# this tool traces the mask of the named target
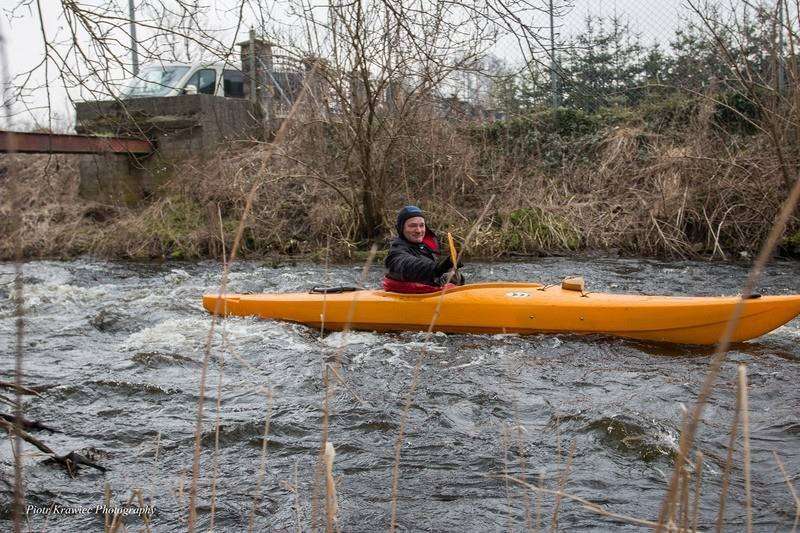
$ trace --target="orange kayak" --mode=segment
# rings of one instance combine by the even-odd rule
[[[432,321],[434,331],[469,333],[595,333],[642,340],[686,344],[711,345],[719,341],[740,297],[686,297],[608,294],[572,290],[566,286],[544,286],[533,283],[500,283],[470,284],[438,293],[413,295],[374,290],[358,290],[340,293],[210,294],[203,295],[203,305],[209,312],[221,315],[250,316],[301,323],[327,330],[355,329],[374,331],[400,331],[427,330]],[[800,313],[800,295],[761,296],[745,300],[742,313],[731,340],[737,342],[755,338],[788,322]]]

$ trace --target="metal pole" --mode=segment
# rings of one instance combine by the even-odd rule
[[[260,81],[256,73],[255,38],[255,30],[251,27],[249,34],[250,51],[249,58],[249,69],[251,80],[251,88],[250,99],[252,103],[258,102],[258,94]]]
[[[550,71],[552,99],[552,107],[554,110],[558,108],[560,103],[558,81],[556,71],[557,65],[555,51],[554,13],[553,0],[549,0],[549,7],[550,28],[551,48],[550,52],[551,58]]]
[[[778,74],[778,88],[779,94],[783,94],[785,90],[785,76],[784,53],[784,38],[783,15],[783,0],[778,0]]]
[[[129,0],[129,15],[130,31],[131,43],[132,67],[134,76],[137,76],[139,71],[136,29],[135,9],[134,0]]]
[[[189,20],[184,37],[184,43],[187,60],[187,62],[191,63],[190,47],[189,38],[189,34],[192,29],[192,13],[187,13]]]

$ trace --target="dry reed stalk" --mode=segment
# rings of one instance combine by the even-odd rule
[[[559,481],[558,490],[556,491],[556,495],[552,518],[551,519],[551,531],[555,532],[558,528],[558,516],[561,502],[561,498],[570,470],[576,447],[576,441],[573,440],[570,447],[565,466]]]
[[[688,470],[684,469],[682,473],[681,493],[680,502],[680,506],[678,514],[680,520],[681,526],[684,531],[688,531],[689,517],[689,506],[690,478],[690,474]]]
[[[142,513],[142,518],[145,525],[145,529],[146,533],[151,533],[150,524],[150,516],[146,513]],[[137,492],[137,499],[141,510],[145,508],[145,504],[141,488]],[[213,528],[210,528],[210,531],[213,531]]]
[[[23,354],[24,334],[24,308],[23,285],[22,255],[20,246],[17,245],[17,259],[14,263],[15,317],[15,385],[14,406],[15,418],[14,431],[9,431],[14,459],[14,495],[12,517],[15,533],[22,533],[23,510],[25,504],[24,475],[22,460],[22,440],[17,431],[22,425],[24,410],[22,399]]]
[[[155,477],[159,471],[159,463],[160,441],[161,432],[159,431],[156,436],[155,449],[154,455],[153,470],[151,474],[149,493],[150,491],[150,499],[151,505],[155,505]]]
[[[334,366],[328,365],[328,367],[331,371],[336,379],[362,406],[366,406],[367,404],[358,394],[344,379],[336,369]]]
[[[696,452],[695,471],[695,482],[694,499],[692,513],[692,520],[691,531],[697,531],[699,514],[699,506],[702,482],[702,476],[703,456],[702,452],[698,451]]]
[[[560,414],[556,414],[556,424],[555,428],[556,434],[556,448],[555,452],[556,458],[556,465],[560,465],[561,463],[562,450],[561,447],[561,437],[560,418]]]
[[[579,503],[586,509],[599,515],[630,524],[654,528],[658,526],[657,522],[611,512],[605,509],[601,506],[583,498],[563,491],[547,489],[543,487],[528,484],[516,478],[511,477],[510,480],[515,483],[525,486],[530,490],[545,494],[549,494]]]
[[[427,353],[424,344],[418,357],[411,376],[411,384],[405,400],[400,418],[400,428],[394,446],[394,464],[392,467],[392,486],[391,499],[392,503],[391,516],[391,521],[389,525],[389,532],[394,533],[397,526],[397,499],[398,485],[400,474],[400,453],[405,433],[406,420],[411,409],[411,403],[413,399],[419,383],[419,376],[422,370],[422,362]],[[426,339],[423,343],[427,342],[427,336]]]
[[[782,474],[796,505],[795,517],[793,525],[792,532],[796,531],[798,524],[800,521],[800,500],[794,488],[786,471],[783,463],[776,451],[773,450],[773,454],[777,464]]]
[[[219,371],[217,387],[216,409],[214,429],[214,447],[212,455],[212,472],[210,492],[210,516],[209,531],[214,531],[216,504],[216,489],[219,472],[219,441],[221,422],[221,407],[222,385],[224,369],[224,350],[221,350],[219,361]],[[223,347],[226,343],[226,331],[223,325]]]
[[[500,439],[501,451],[503,463],[503,473],[505,477],[509,476],[508,465],[509,458],[508,453],[509,447],[508,428],[505,422],[502,426]],[[506,477],[505,481],[507,530],[512,531],[513,520],[512,511],[512,498],[509,481]]]
[[[104,484],[104,502],[105,508],[110,508],[111,493],[110,484],[107,480]],[[104,513],[104,533],[110,533],[111,522],[111,518],[108,513]]]
[[[257,191],[260,185],[260,181],[255,179],[246,197],[245,205],[239,221],[228,261],[224,264],[217,301],[204,347],[204,355],[199,386],[192,467],[192,475],[189,499],[189,510],[188,529],[189,533],[193,533],[195,529],[197,488],[200,471],[200,455],[205,395],[206,378],[212,343],[217,317],[222,310],[222,295],[226,291],[230,266],[236,259],[237,252],[241,242],[244,231],[245,222],[250,212]],[[274,151],[274,147],[282,143],[289,125],[292,121],[299,108],[304,102],[308,94],[307,86],[304,85],[297,99],[292,106],[277,133],[272,143],[266,148],[266,154],[262,156],[261,165],[256,178],[263,176]],[[312,76],[316,74],[317,64],[316,62],[310,72]]]
[[[12,516],[12,522],[15,533],[22,533],[22,519],[25,502],[22,456],[22,441],[16,430],[22,427],[23,414],[22,393],[22,368],[24,333],[24,314],[21,228],[22,224],[20,215],[21,209],[12,209],[12,228],[16,230],[16,239],[14,239],[14,274],[15,332],[15,364],[14,391],[15,431],[9,431],[11,448],[14,459],[14,474]],[[6,117],[12,117],[11,106],[12,99],[8,93],[12,86],[6,47],[6,37],[0,32],[0,78],[3,83],[2,95],[3,107]],[[8,152],[12,154],[16,151],[16,137],[12,135]],[[21,199],[17,193],[12,196],[15,205]]]
[[[227,259],[227,254],[225,242],[224,228],[223,223],[222,217],[221,208],[219,203],[217,203],[217,208],[218,222],[220,231],[221,255],[222,260],[223,264],[223,268],[225,268]],[[214,530],[213,529],[213,523],[210,529]]]
[[[311,514],[311,530],[314,531],[318,528],[317,518],[319,505],[319,493],[320,487],[324,473],[324,459],[325,447],[329,437],[329,399],[330,391],[328,374],[329,366],[325,363],[323,373],[323,380],[324,392],[322,410],[322,425],[321,427],[322,439],[315,470],[315,479],[312,491]]]
[[[740,414],[740,409],[741,401],[738,386],[736,390],[735,408],[729,439],[726,460],[724,468],[721,486],[720,499],[716,524],[716,532],[721,533],[722,531],[728,489],[733,458],[733,453],[737,437]]]
[[[541,515],[542,507],[542,499],[541,497],[544,486],[544,473],[540,471],[538,476],[539,480],[539,491],[536,492],[536,514],[534,530],[536,532],[540,531],[542,514]]]
[[[117,529],[121,526],[123,526],[123,522],[124,518],[122,514],[114,514],[111,524],[110,531],[109,533],[116,533]],[[131,494],[128,499],[125,505],[126,509],[130,507],[139,489],[132,489]]]
[[[328,441],[325,445],[325,452],[324,456],[326,479],[326,516],[327,520],[326,527],[326,533],[334,533],[338,512],[338,506],[335,481],[333,475],[333,464],[335,456],[335,450],[333,444]]]
[[[517,410],[515,406],[516,429],[517,437],[517,444],[519,456],[520,474],[520,479],[526,480],[526,466],[524,450],[524,444],[522,436],[522,426],[518,419]],[[532,526],[532,519],[529,494],[526,491],[523,495],[523,504],[525,520],[525,529],[530,530]]]
[[[519,398],[515,392],[512,400],[514,420],[514,427],[516,435],[516,442],[519,459],[518,461],[520,470],[519,478],[526,481],[526,465],[524,449],[524,442],[522,436],[523,429],[519,417]],[[530,499],[528,494],[525,491],[522,496],[525,524],[525,530],[531,530],[532,526],[532,521]],[[506,369],[506,380],[510,380],[510,363]],[[509,528],[511,528],[511,509],[509,500]],[[508,433],[506,438],[511,439],[510,434],[511,428],[503,427]],[[504,473],[508,475],[507,462],[504,465]],[[509,488],[509,484],[506,480],[506,489],[508,494]],[[506,456],[508,452],[508,448],[506,448]]]
[[[750,297],[785,228],[800,198],[800,174],[797,174],[794,184],[779,213],[743,287],[741,297],[734,309],[712,359],[709,371],[702,385],[696,402],[682,430],[679,449],[673,471],[664,500],[661,507],[656,533],[662,533],[665,522],[671,514],[675,498],[679,473],[682,468],[689,450],[693,444],[697,429],[706,403],[712,391],[731,341],[732,335],[741,315],[746,299]]]
[[[15,205],[11,217],[11,226],[16,236],[13,243],[14,251],[14,293],[15,341],[14,413],[15,419],[14,431],[8,431],[14,462],[14,474],[12,516],[13,529],[15,533],[22,533],[23,510],[25,506],[24,475],[22,460],[22,440],[17,431],[22,425],[24,410],[22,400],[22,390],[24,342],[24,299],[23,270],[22,263],[23,259],[21,206]],[[0,34],[0,57],[2,65],[3,97],[3,106],[7,118],[11,116],[11,98],[7,98],[6,92],[11,87],[9,75],[4,36]],[[12,135],[8,152],[13,154],[16,150],[16,137]],[[18,204],[20,200],[20,194],[12,187],[12,200],[14,204]]]
[[[324,279],[327,284],[329,280],[330,244],[330,237],[328,234],[326,241],[324,268]],[[319,337],[321,341],[324,335],[327,300],[327,292],[323,292],[322,310],[320,318],[320,333]]]
[[[338,375],[333,366],[323,362],[324,366],[323,377],[324,392],[323,407],[322,437],[315,470],[315,479],[312,491],[311,520],[311,529],[316,529],[319,504],[319,491],[324,471],[326,445],[329,440],[329,409],[330,383],[328,374],[329,370],[344,384],[344,380]],[[354,290],[343,329],[344,336],[349,333],[358,300],[358,291]],[[361,286],[365,284],[369,271],[377,250],[377,246],[373,244],[363,267],[361,275]],[[338,364],[346,345],[343,341],[334,354],[334,361]],[[345,384],[345,386],[359,402],[363,403],[359,396]]]
[[[261,499],[261,487],[265,477],[268,451],[268,437],[272,411],[273,403],[272,393],[270,388],[266,386],[265,393],[267,400],[267,410],[265,418],[264,429],[262,439],[262,444],[259,467],[256,483],[253,495],[253,503],[248,522],[248,532],[252,533],[254,526],[256,511]]]
[[[186,503],[185,496],[185,490],[186,472],[183,468],[180,473],[177,500],[178,498],[179,512],[179,521],[183,522],[188,520],[188,511],[185,507]],[[184,514],[187,514],[185,518]]]
[[[740,363],[738,367],[739,387],[741,404],[742,434],[743,444],[742,448],[743,454],[743,467],[745,488],[746,508],[746,529],[747,533],[752,533],[752,505],[751,482],[750,461],[751,459],[749,438],[750,434],[749,425],[749,416],[746,365]]]
[[[358,302],[359,291],[353,291],[353,296],[349,305],[348,312],[343,330],[345,336],[349,334],[352,323],[355,313],[356,306]],[[369,271],[374,260],[377,250],[377,244],[373,243],[371,247],[367,258],[362,269],[361,276],[361,286],[365,284],[368,277]],[[335,361],[339,364],[342,352],[344,351],[344,343],[339,348],[335,354]]]
[[[725,216],[733,207],[728,210],[720,222],[716,232],[714,230],[712,222],[707,213],[704,205],[702,211],[710,232],[713,239],[713,249],[711,259],[713,260],[717,253],[719,253],[722,260],[727,260],[727,258],[719,243],[719,238]]]
[[[225,349],[229,350],[235,359],[244,367],[250,371],[255,373],[259,370],[257,368],[246,360],[242,356],[235,347],[235,346],[231,344],[226,344]]]
[[[47,530],[51,516],[52,515],[48,514],[45,519],[45,521],[42,527],[42,533],[45,533]],[[60,491],[53,500],[53,505],[55,504],[58,499],[61,495]],[[31,529],[30,526],[30,522],[28,519],[28,531],[32,530]]]
[[[414,395],[419,382],[423,360],[427,354],[427,345],[432,335],[435,324],[438,318],[447,289],[442,289],[424,338],[423,344],[413,370],[411,383],[404,403],[397,437],[395,441],[395,454],[392,472],[391,497],[391,507],[390,532],[394,533],[397,526],[397,501],[399,477],[399,468],[402,444],[404,439],[405,429]],[[464,246],[458,255],[456,263],[459,261],[473,234],[482,221],[495,197],[492,195],[478,218],[464,239]],[[452,279],[452,269],[447,278],[445,285]]]
[[[671,513],[668,517],[668,531],[674,524],[676,528],[680,529],[680,526],[675,524],[682,524],[683,513],[687,510],[684,504],[684,498],[688,487],[686,477],[686,471],[687,465],[684,465],[680,473],[677,502],[675,507],[671,510]],[[688,409],[682,404],[680,404],[682,415],[682,426],[686,424],[689,414]]]
[[[300,496],[299,491],[298,467],[298,463],[299,462],[295,461],[293,474],[295,498],[294,510],[296,519],[296,526],[295,533],[302,533],[302,513]]]

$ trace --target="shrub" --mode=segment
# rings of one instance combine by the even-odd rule
[[[577,250],[581,242],[580,234],[565,220],[555,214],[549,213],[538,207],[515,209],[503,217],[504,221],[500,231],[502,245],[508,252],[535,253],[552,250]]]

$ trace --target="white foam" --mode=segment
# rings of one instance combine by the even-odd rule
[[[800,338],[800,327],[796,324],[800,324],[800,320],[796,320],[796,319],[774,330],[774,332],[779,332],[786,335],[790,337]]]
[[[402,344],[396,344],[396,346],[406,347],[410,351],[417,353],[421,350],[425,349],[428,353],[432,353],[443,354],[448,352],[449,347],[444,345],[438,345],[431,342],[410,342]]]
[[[490,338],[496,340],[501,340],[509,338],[515,338],[519,337],[519,334],[515,333],[497,333],[499,334],[494,334],[490,335]]]
[[[455,365],[448,367],[454,369],[461,369],[479,365],[483,363],[485,359],[485,356],[483,352],[479,352],[478,357],[471,361],[459,365]]]
[[[656,435],[657,441],[669,449],[678,452],[679,448],[676,435],[668,431],[658,431]]]
[[[84,307],[85,304],[96,305],[98,301],[110,298],[115,289],[106,285],[98,285],[90,287],[82,287],[65,284],[42,283],[26,285],[23,290],[23,294],[26,311],[35,311],[49,305],[65,307]]]
[[[186,347],[190,339],[200,337],[202,331],[207,332],[210,325],[210,320],[193,319],[169,319],[152,326],[133,333],[121,344],[120,349],[130,351],[145,349],[149,351],[156,350],[175,350]]]
[[[361,332],[333,332],[322,339],[321,343],[329,347],[338,348],[353,345],[363,345],[370,346],[381,343],[383,338],[375,333]]]
[[[188,318],[171,318],[131,334],[120,344],[120,349],[125,351],[148,350],[191,351],[200,349],[205,345],[208,333],[211,326],[211,317],[190,317]],[[256,343],[263,344],[266,339],[284,349],[300,350],[309,348],[306,344],[297,342],[287,333],[283,327],[249,318],[233,319],[228,318],[215,326],[213,342],[218,345],[224,341],[234,347],[248,343]]]
[[[165,276],[165,281],[169,283],[178,284],[183,282],[191,278],[189,273],[182,269],[172,269],[170,273]]]
[[[432,354],[447,354],[452,348],[439,345],[429,342],[412,341],[403,343],[399,342],[391,343],[380,343],[383,339],[380,335],[368,334],[375,337],[375,346],[367,350],[361,351],[353,356],[353,363],[361,365],[371,361],[377,360],[389,364],[393,366],[411,369],[420,353],[424,349],[429,357]]]
[[[46,261],[36,261],[34,262],[26,263],[22,265],[22,273],[24,277],[33,277],[51,284],[67,284],[73,280],[73,276],[68,269],[58,263]],[[5,263],[0,266],[0,273],[4,279],[7,277],[12,281],[15,275],[13,263]]]
[[[408,351],[403,349],[403,345],[397,344],[388,344],[382,347],[392,355],[383,361],[395,367],[401,367],[409,369],[413,369],[413,365],[406,361],[402,356],[402,355]],[[370,354],[374,352],[371,350]]]

